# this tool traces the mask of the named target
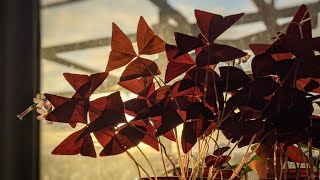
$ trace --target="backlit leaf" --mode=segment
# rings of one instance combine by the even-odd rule
[[[212,42],[237,21],[244,15],[244,13],[236,14],[223,17],[220,15],[207,12],[196,9],[195,12],[195,18],[196,16],[198,26],[201,32],[204,36],[209,42],[210,43]]]
[[[141,16],[139,20],[139,22],[137,30],[137,38],[138,50],[140,55],[143,54],[150,55],[158,53],[164,51],[165,42],[156,35],[154,33],[150,27],[148,25],[142,16]]]
[[[108,63],[105,71],[108,72],[121,67],[129,63],[133,58],[137,56],[133,48],[133,46],[130,40],[115,23],[113,23],[112,26],[112,32],[111,47],[112,51],[110,53]]]
[[[78,141],[76,141],[78,137],[82,134],[85,128],[82,129],[72,134],[71,134],[52,151],[52,154],[65,155],[73,155],[80,154],[84,156],[95,157],[96,157],[96,153],[94,148],[92,139],[90,135],[88,135]]]
[[[156,63],[150,60],[142,58],[137,58],[137,59],[131,62],[125,69],[122,74],[120,78],[120,82],[125,81],[131,80],[136,78],[145,77],[156,75],[160,75],[160,71]]]

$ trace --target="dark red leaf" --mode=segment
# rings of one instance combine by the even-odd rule
[[[44,94],[47,100],[49,100],[50,103],[55,107],[57,107],[65,103],[70,101],[72,99],[70,98],[65,97],[49,94]]]
[[[289,24],[286,32],[287,34],[292,36],[292,37],[304,39],[312,38],[312,32],[311,21],[309,13],[305,4],[301,5],[298,11],[295,15],[293,19]]]
[[[174,57],[178,52],[179,51],[177,47],[173,45],[169,44],[167,44],[166,43],[165,48],[167,59],[169,61],[173,60]]]
[[[162,135],[163,136],[170,140],[175,142],[176,140],[173,130],[169,131]],[[153,117],[152,116],[151,121],[156,127],[157,129],[161,124],[161,118],[163,117],[159,116],[157,117]]]
[[[252,61],[251,65],[252,69],[253,77],[255,78],[267,76],[273,74],[275,66],[276,66],[276,60],[272,58],[272,56],[268,54],[263,53],[263,54],[258,55],[253,58]]]
[[[135,56],[128,54],[111,50],[110,55],[109,53],[109,58],[107,66],[105,70],[105,72],[109,72],[113,70],[117,69],[126,65],[133,59],[136,57],[137,56]]]
[[[86,83],[89,82],[89,77],[88,75],[78,74],[67,73],[63,73],[63,75],[64,77],[73,88],[76,91],[82,86]]]
[[[270,95],[276,91],[279,87],[280,85],[274,81],[271,77],[266,77],[262,78],[258,78],[253,81],[249,82],[245,88],[249,88],[250,90],[251,96],[258,97],[265,97]]]
[[[164,134],[183,122],[183,120],[177,111],[177,107],[176,103],[170,96],[166,96],[166,97],[157,103],[150,107],[144,110],[137,114],[133,121],[147,119],[154,117],[162,116],[161,117],[161,123],[158,128],[157,131],[156,135],[157,137]]]
[[[189,152],[194,145],[196,144],[197,140],[196,133],[195,135],[194,128],[190,123],[184,123],[183,128],[181,139],[181,143],[184,154],[185,153]]]
[[[175,33],[175,38],[177,46],[177,47],[179,50],[179,52],[172,58],[174,59],[180,56],[189,52],[190,51],[200,47],[204,46],[205,44],[202,40],[196,37],[191,36],[184,34],[176,32]]]
[[[139,99],[135,98],[130,100],[129,100],[124,103],[125,107],[125,113],[131,116],[135,116],[140,112],[145,109],[149,107],[148,103],[146,99]]]
[[[217,158],[217,157],[210,155],[205,158],[205,162],[207,167],[211,167],[214,163]]]
[[[238,68],[230,66],[221,66],[223,67],[219,67],[220,75],[221,79],[227,84],[228,84],[228,91],[233,91],[242,87],[251,80],[249,76],[247,76],[245,72]]]
[[[319,50],[320,38],[320,37],[318,37],[310,39],[297,39],[290,36],[285,36],[281,38],[281,40],[286,48],[288,49],[288,51],[298,57],[313,57],[314,55],[314,50]]]
[[[120,127],[111,140],[104,148],[101,152],[99,156],[107,156],[120,154],[126,151],[131,148],[136,146],[142,141],[145,136],[146,128],[147,127],[138,125],[134,127],[132,126],[134,125],[128,125],[128,124],[121,127]]]
[[[179,114],[176,110],[177,109],[172,108],[172,104],[165,109],[164,110],[162,116],[162,122],[160,126],[158,127],[156,135],[157,137],[164,134],[165,133],[171,130],[176,127],[180,124],[183,123],[183,120]],[[176,103],[174,102],[170,102],[170,104]],[[175,104],[174,105],[175,107]]]
[[[102,73],[98,73],[90,75],[91,76],[79,74],[65,73],[63,74],[65,78],[69,83],[75,90],[75,91],[79,93],[81,92],[81,96],[85,98],[89,98],[93,93],[103,82],[107,77],[109,73],[103,72]],[[90,86],[88,85],[85,84],[90,84]]]
[[[149,99],[150,96],[155,93],[155,85],[153,82],[148,85],[150,86],[145,87],[142,91],[138,93],[138,98],[143,99]],[[159,87],[158,91],[160,89]]]
[[[102,97],[97,100],[93,103],[91,103],[92,108],[99,110],[103,109],[100,114],[95,120],[90,123],[84,132],[80,137],[81,138],[90,133],[93,132],[100,130],[107,127],[112,127],[116,126],[120,123],[125,123],[126,121],[125,115],[124,112],[124,107],[120,94],[120,92],[116,92],[114,93],[104,97]]]
[[[297,64],[296,61],[296,59],[287,59],[285,60],[277,61],[276,66],[274,66],[274,68],[273,73],[279,77],[281,81],[287,80],[285,81],[292,83],[293,77],[294,75],[293,70]]]
[[[220,15],[207,12],[196,9],[195,12],[195,18],[196,16],[198,26],[201,32],[208,41],[210,43],[212,42],[237,21],[244,15],[244,13],[227,16],[223,17]]]
[[[295,88],[281,87],[275,93],[265,109],[263,114],[267,117],[266,121],[277,132],[276,137],[278,141],[283,143],[287,146],[297,143],[305,139],[305,129],[310,127],[310,117],[313,111],[312,101],[306,97],[305,92]]]
[[[160,71],[156,63],[150,60],[138,57],[138,58],[130,63],[125,69],[122,74],[120,78],[120,82],[125,81],[131,80],[136,78],[145,77],[156,75],[160,75]]]
[[[167,99],[163,99],[165,100],[162,100],[154,105],[146,109],[145,109],[137,114],[134,119],[135,120],[140,120],[147,119],[151,117],[162,116],[162,112],[164,107],[165,107],[168,100]]]
[[[195,144],[197,142],[197,138],[201,137],[204,133],[211,123],[207,120],[209,119],[196,119],[192,120],[189,120],[184,123],[181,140],[183,152],[186,153],[191,150],[191,149]]]
[[[139,55],[144,54],[149,55],[159,53],[163,51],[164,51],[164,47],[166,43],[156,35],[154,33],[150,27],[148,25],[142,16],[141,16],[139,20],[139,22],[137,30],[137,43],[138,47]]]
[[[89,78],[92,83],[91,85],[90,92],[91,94],[102,84],[109,74],[110,73],[103,72],[102,73],[98,73],[90,75],[90,77]]]
[[[153,82],[153,77],[151,76],[147,76],[149,77],[142,77],[138,79],[134,79],[126,81],[118,82],[119,85],[132,92],[136,94],[138,94],[143,91],[145,90],[145,88],[150,86]]]
[[[192,67],[195,65],[189,64],[185,64],[173,61],[170,61],[167,65],[165,77],[165,83],[167,83],[184,73]],[[181,55],[180,57],[182,57]]]
[[[162,100],[163,99],[164,99],[170,88],[170,86],[168,85],[164,86],[163,86],[159,88],[153,92],[152,93],[152,94],[148,96],[149,103],[150,102],[152,103],[150,104],[155,104]]]
[[[174,92],[180,93],[179,92],[186,92],[184,91],[189,90],[191,88],[195,88],[195,86],[194,82],[190,79],[183,79],[177,82],[173,85],[172,86],[173,91],[174,91],[174,87],[175,85],[178,86],[178,90]],[[183,95],[188,95],[184,93]]]
[[[300,89],[302,89],[307,92],[311,92],[311,91],[313,92],[320,93],[320,83],[319,85],[320,79],[316,79],[306,78],[304,79],[300,79],[296,81],[296,86]]]
[[[158,137],[170,131],[175,128],[183,122],[182,118],[181,117],[176,111],[172,111],[168,110],[167,114],[164,114],[162,117],[162,124],[158,127],[156,135]]]
[[[198,67],[202,67],[204,66],[218,64],[219,62],[223,62],[237,59],[243,57],[247,55],[247,53],[242,51],[242,50],[226,45],[214,44],[215,45],[211,45],[206,48],[203,49],[198,55],[196,59],[196,63]],[[210,57],[209,59],[209,55],[210,53]],[[210,47],[210,51],[209,49]]]
[[[138,121],[131,121],[130,124],[136,126],[145,126],[146,130],[145,135],[142,141],[144,143],[148,145],[158,151],[159,151],[159,143],[156,137],[156,128],[147,120],[142,120]]]
[[[166,51],[169,62],[166,69],[165,81],[166,83],[177,77],[188,70],[191,67],[195,65],[195,63],[189,54],[185,54],[180,56],[175,59],[172,58],[179,52],[177,51],[179,51],[176,46],[166,44]]]
[[[97,140],[100,144],[103,148],[104,147],[110,142],[112,138],[115,134],[114,129],[115,131],[114,127],[106,127],[108,128],[104,128],[94,132],[93,133]]]
[[[162,135],[163,136],[172,141],[176,142],[176,136],[175,138],[174,132],[175,131],[171,130],[167,132]]]
[[[130,40],[129,39],[114,22],[112,25],[112,34],[111,47],[112,51],[110,53],[108,63],[105,71],[108,72],[121,67],[129,63],[133,58],[137,56],[133,48],[133,46]]]
[[[221,156],[222,155],[230,149],[230,147],[225,146],[227,147],[223,147],[216,149],[213,153],[213,155],[217,156]]]
[[[200,96],[199,88],[195,86],[194,82],[190,79],[183,79],[174,83],[170,88],[170,92],[169,92],[171,97],[174,98],[178,97],[191,95],[192,96]]]
[[[249,44],[249,47],[254,54],[255,55],[259,55],[265,53],[267,49],[272,45],[269,44]]]
[[[186,153],[193,147],[197,140],[197,138],[201,137],[212,123],[208,120],[214,120],[215,118],[213,114],[209,108],[204,106],[205,105],[201,102],[194,102],[188,106],[186,118],[187,121],[184,124],[181,141],[182,141],[182,146],[184,153]]]
[[[293,162],[300,163],[308,163],[308,158],[300,149],[293,145],[287,147],[288,154],[288,158]]]
[[[206,75],[208,70],[208,83],[213,83],[213,79],[214,80],[217,82],[221,80],[219,76],[213,69],[206,67],[199,68],[197,67],[198,68],[193,68],[187,72],[186,78],[188,78],[192,79],[195,83],[196,85],[199,84],[204,85],[205,83]],[[209,84],[208,86],[210,86]]]
[[[73,98],[73,99],[63,97],[49,94],[44,94],[45,96],[49,101],[55,108],[55,109],[46,116],[46,120],[54,122],[68,123],[73,127],[75,127],[77,123],[80,123],[87,124],[87,119],[88,105],[85,100],[77,99]]]
[[[219,157],[211,156],[212,155],[208,156],[205,158],[205,162],[207,167],[211,167],[211,166],[215,165],[214,168],[221,168],[223,164],[227,163],[231,158],[230,156],[217,156]]]
[[[310,57],[304,60],[303,62],[299,64],[299,68],[297,78],[310,78],[319,79],[320,77],[320,56],[313,56],[315,57]]]
[[[209,108],[204,106],[205,105],[201,102],[195,102],[191,104],[188,107],[187,111],[186,120],[195,119],[206,120],[214,120],[215,118],[215,117]],[[205,128],[207,128],[206,126]],[[199,137],[198,135],[197,137]]]
[[[220,128],[227,139],[232,139],[232,142],[236,142],[238,140],[242,137],[242,139],[238,145],[239,148],[248,145],[255,134],[259,136],[263,131],[265,126],[265,122],[260,119],[251,119],[256,116],[250,112],[239,112],[232,115],[228,117],[230,118],[225,119],[221,125]]]
[[[250,44],[249,46],[252,51],[256,56],[262,54],[266,52],[269,47],[270,49],[271,44]],[[278,54],[271,54],[272,58],[273,58],[278,61],[281,60],[286,59],[290,59],[294,56],[293,55],[292,53],[280,53]]]
[[[80,154],[84,156],[95,157],[96,157],[96,153],[94,147],[92,139],[90,135],[88,135],[78,141],[76,141],[78,137],[82,134],[85,128],[75,132],[70,135],[62,142],[52,151],[52,154],[65,155],[73,155]]]

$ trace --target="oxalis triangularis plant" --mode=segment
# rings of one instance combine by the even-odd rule
[[[107,156],[125,153],[135,162],[141,179],[140,170],[150,178],[158,179],[151,164],[138,145],[141,141],[159,151],[163,160],[168,159],[173,167],[168,167],[163,163],[164,171],[168,177],[168,170],[173,169],[178,178],[183,180],[206,176],[210,179],[218,178],[224,169],[232,169],[232,174],[229,179],[239,178],[243,168],[255,152],[264,160],[269,171],[276,179],[286,175],[289,160],[299,163],[309,163],[310,178],[315,176],[315,166],[312,160],[312,149],[320,146],[320,135],[317,129],[320,125],[320,118],[313,115],[313,104],[319,97],[320,59],[314,52],[319,50],[319,38],[312,38],[310,17],[305,5],[302,5],[291,22],[283,31],[278,33],[273,44],[253,44],[249,46],[256,55],[252,61],[252,74],[248,75],[240,69],[234,66],[235,62],[245,62],[250,56],[245,52],[234,47],[216,43],[217,38],[243,16],[243,13],[223,17],[219,15],[195,9],[195,15],[200,32],[197,37],[175,32],[176,45],[168,44],[158,37],[141,17],[138,24],[136,42],[137,40],[138,52],[134,50],[132,43],[117,25],[113,23],[112,30],[111,50],[105,72],[88,75],[64,73],[64,77],[75,90],[75,94],[71,98],[48,94],[34,100],[35,104],[19,115],[20,119],[35,107],[47,121],[58,123],[68,123],[72,127],[76,127],[78,123],[85,124],[83,128],[71,134],[53,150],[52,154],[67,155],[80,154],[84,156],[97,157],[93,144],[92,135],[96,138],[103,148],[99,155]],[[138,96],[123,103],[120,92],[115,92],[110,95],[91,100],[90,96],[108,78],[108,73],[126,65],[119,81],[119,85]],[[179,161],[179,172],[170,158],[159,138],[161,136],[176,142]],[[166,52],[168,62],[164,80],[159,78],[160,70],[154,61],[142,56]],[[151,176],[127,150],[136,146],[147,160],[153,171]],[[235,148],[249,146],[239,165],[234,166],[229,165],[230,155]],[[229,141],[228,146],[222,148],[217,144],[221,131]],[[308,148],[308,155],[303,155],[301,147],[304,143]],[[231,62],[226,66],[216,68],[218,62]],[[182,125],[182,134],[177,133],[178,125]],[[127,121],[125,114],[133,117],[132,121]],[[209,150],[209,144],[213,144],[214,151]],[[190,53],[195,53],[195,60],[191,57]],[[197,145],[198,151],[191,151]],[[217,132],[214,138],[212,132]],[[254,150],[249,152],[250,146]]]

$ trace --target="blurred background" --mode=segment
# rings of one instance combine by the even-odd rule
[[[135,165],[125,154],[112,157],[106,157],[94,159],[81,156],[59,156],[51,155],[51,151],[74,130],[66,125],[50,124],[43,122],[38,123],[30,114],[24,122],[17,122],[16,115],[32,103],[32,98],[37,92],[44,93],[50,93],[65,96],[72,96],[73,88],[64,79],[61,73],[68,72],[72,73],[89,74],[104,71],[109,56],[112,21],[116,23],[134,43],[136,30],[139,17],[143,16],[155,33],[169,43],[174,44],[173,32],[180,32],[196,36],[199,33],[194,15],[194,9],[198,9],[219,14],[224,16],[245,11],[245,14],[237,23],[218,38],[218,43],[227,44],[250,52],[248,45],[252,43],[270,43],[277,32],[282,30],[287,23],[291,21],[292,17],[302,3],[306,4],[312,17],[313,31],[313,36],[320,36],[319,20],[320,2],[316,0],[205,0],[200,1],[192,0],[51,0],[33,0],[31,4],[16,0],[3,0],[2,4],[1,31],[1,47],[0,71],[3,84],[0,92],[2,100],[1,111],[3,118],[1,145],[2,162],[0,179],[30,179],[55,180],[68,179],[72,180],[107,179],[134,179],[138,177]],[[111,73],[105,82],[95,93],[95,98],[115,90],[120,90],[124,99],[132,97],[131,93],[121,90],[117,84],[120,74],[116,71]],[[143,148],[156,169],[158,175],[162,175],[163,171],[159,153],[142,144]],[[160,70],[165,70],[167,62],[164,55],[150,57],[160,65]],[[142,164],[147,167],[145,160],[136,149],[129,150],[137,159]],[[175,148],[171,148],[171,142],[166,142],[171,157],[176,157]],[[250,61],[240,66],[247,72],[251,72]],[[233,161],[238,161],[236,156]]]

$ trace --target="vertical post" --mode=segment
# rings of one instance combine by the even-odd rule
[[[32,103],[32,99],[39,90],[39,50],[40,46],[39,19],[39,4],[38,0],[30,0],[26,1],[16,0],[1,0],[0,3],[0,86],[0,165],[0,179],[7,180],[35,180],[39,179],[39,123],[33,119],[32,114],[28,115],[24,121],[18,120],[16,116]]]

